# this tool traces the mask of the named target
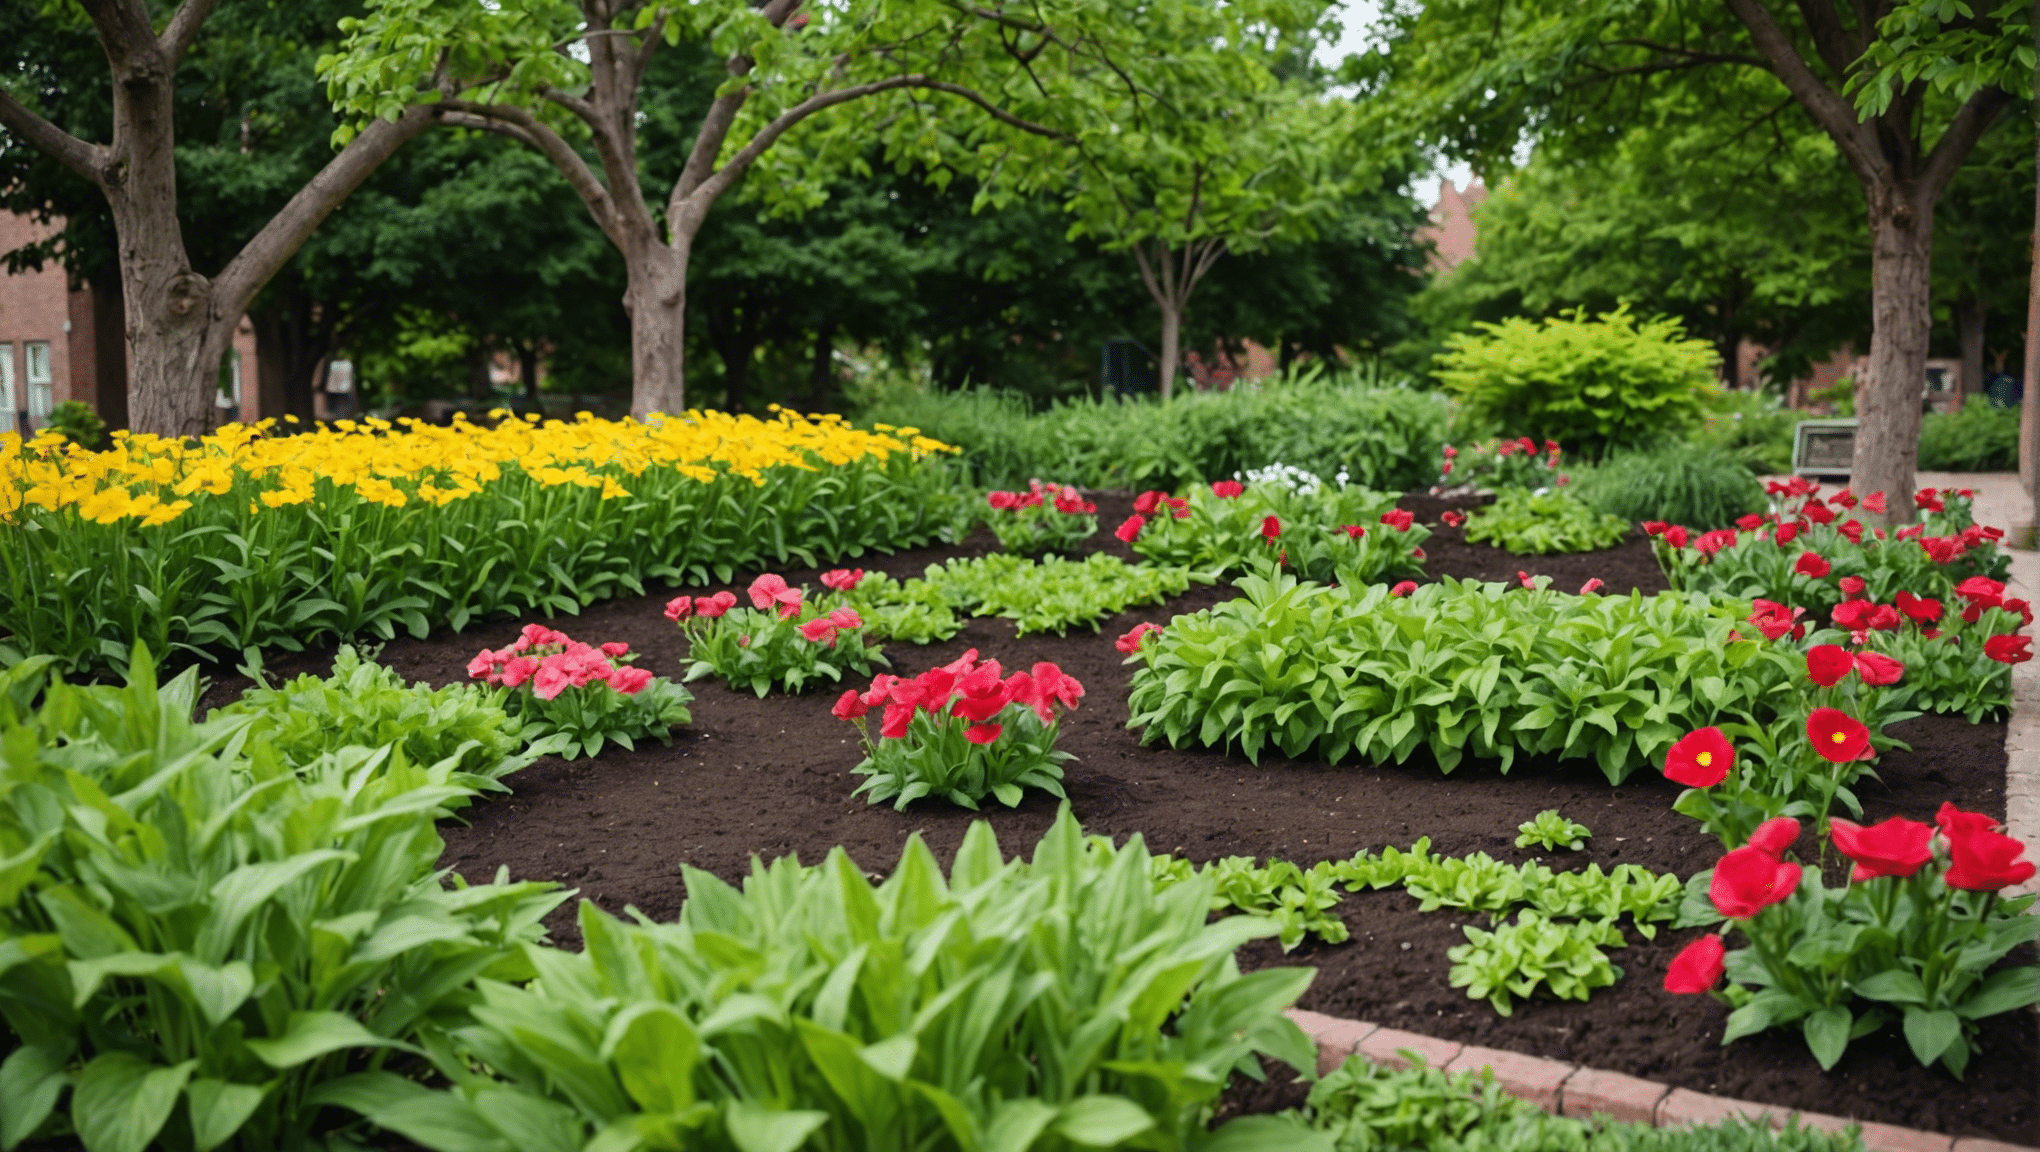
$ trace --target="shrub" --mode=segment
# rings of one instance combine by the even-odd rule
[[[1797,425],[1805,414],[1782,405],[1777,397],[1760,391],[1742,391],[1723,389],[1707,400],[1701,424],[1690,432],[1688,441],[1714,455],[1732,457],[1756,477],[1790,472]]]
[[[481,686],[456,684],[437,689],[423,682],[407,686],[396,671],[361,657],[352,646],[341,646],[329,677],[303,675],[274,687],[257,686],[213,716],[250,716],[249,738],[266,743],[288,763],[301,768],[342,747],[397,747],[411,763],[428,766],[451,760],[459,782],[480,791],[505,791],[499,781],[551,749],[548,744],[530,748],[532,732]]]
[[[147,649],[139,648],[126,687],[77,688],[53,682],[39,713],[19,712],[44,662],[33,659],[0,677],[0,856],[7,857],[0,900],[0,1014],[18,1045],[0,1066],[0,1143],[8,1147],[66,1124],[92,1152],[137,1152],[156,1147],[207,1150],[227,1144],[286,1152],[323,1148],[320,1085],[349,1069],[403,1083],[379,1067],[415,1043],[422,1028],[465,1021],[460,999],[476,976],[527,980],[533,973],[519,946],[540,940],[540,919],[564,898],[542,883],[449,884],[437,867],[442,845],[433,821],[473,795],[448,758],[428,767],[411,763],[400,749],[341,748],[294,767],[250,730],[261,721],[255,712],[190,722],[198,688],[194,670],[158,688]]]
[[[1507,489],[1492,504],[1469,515],[1464,537],[1471,543],[1489,543],[1516,554],[1543,554],[1589,552],[1612,547],[1630,536],[1631,523],[1619,517],[1599,512],[1565,491],[1533,492],[1521,489]]]
[[[1917,466],[1921,469],[1964,472],[2015,470],[2018,466],[2018,434],[2021,413],[2019,407],[1999,408],[1983,397],[1970,396],[1962,409],[1948,413],[1929,413],[1923,418]]]
[[[1021,555],[1071,551],[1097,531],[1096,504],[1071,486],[1044,484],[1035,479],[1025,491],[990,491],[986,521],[1006,552]]]
[[[949,638],[963,629],[963,621],[957,613],[958,605],[936,584],[915,577],[901,582],[884,573],[855,569],[825,573],[821,580],[835,591],[818,598],[820,608],[848,607],[862,619],[866,636],[872,641],[900,641],[920,646]]]
[[[1577,476],[1569,491],[1589,506],[1633,524],[1645,521],[1668,521],[1699,530],[1728,526],[1744,515],[1764,513],[1769,505],[1762,486],[1748,470],[1710,449],[1695,445],[1681,445],[1654,451],[1618,454]]]
[[[468,665],[468,674],[497,688],[507,707],[524,720],[531,735],[545,738],[545,748],[570,760],[582,754],[594,756],[607,741],[634,750],[636,740],[649,736],[671,744],[670,729],[692,720],[686,706],[693,698],[682,686],[631,664],[636,658],[621,641],[603,644],[599,648],[575,641],[564,633],[534,624],[525,626],[517,642],[500,650],[483,649]]]
[[[1437,361],[1436,377],[1461,401],[1460,419],[1476,434],[1526,434],[1537,440],[1554,440],[1594,460],[1611,450],[1641,445],[1693,423],[1712,391],[1717,356],[1707,341],[1686,339],[1679,321],[1665,317],[1640,323],[1623,308],[1588,321],[1583,310],[1541,322],[1525,318],[1478,324],[1479,332],[1454,335]]]
[[[1157,490],[1142,494],[1134,503],[1135,515],[1119,526],[1118,533],[1146,562],[1186,566],[1213,576],[1281,565],[1306,579],[1363,583],[1423,574],[1421,545],[1432,533],[1395,509],[1395,496],[1358,487],[1315,484],[1223,481],[1191,488],[1185,498],[1169,498]]]
[[[1138,836],[1121,847],[1084,835],[1065,807],[1028,862],[1005,861],[988,823],[972,824],[947,876],[917,833],[887,878],[876,885],[840,847],[815,867],[787,858],[756,866],[739,890],[698,869],[682,870],[688,898],[675,924],[626,923],[583,903],[584,952],[543,954],[541,979],[525,988],[482,980],[475,1024],[428,1048],[453,1084],[443,1093],[401,1084],[409,1100],[365,1109],[373,1120],[431,1149],[467,1152],[479,1132],[499,1141],[542,1119],[554,1147],[658,1145],[721,1152],[767,1148],[893,1149],[1194,1147],[1231,1071],[1259,1074],[1258,1055],[1310,1072],[1316,1048],[1283,1013],[1311,981],[1310,970],[1278,967],[1241,975],[1232,956],[1237,946],[1276,930],[1258,917],[1207,918],[1212,886],[1200,878],[1157,892]],[[329,1088],[329,1097],[387,1086],[387,1074]],[[1251,1132],[1271,1120],[1234,1121]]]
[[[107,426],[90,405],[78,400],[67,400],[55,406],[49,413],[47,429],[64,435],[66,440],[84,450],[97,451],[105,447]]]
[[[776,686],[797,693],[825,678],[830,683],[840,683],[845,673],[868,675],[874,664],[889,664],[878,646],[867,643],[862,620],[854,609],[805,602],[803,588],[789,587],[781,576],[765,573],[747,588],[752,608],[738,607],[735,595],[725,591],[709,597],[678,596],[667,604],[665,614],[678,623],[689,638],[691,663],[685,678],[691,681],[712,672],[733,688],[749,687],[761,698]]]
[[[1072,627],[1083,626],[1096,631],[1107,617],[1132,607],[1158,604],[1185,591],[1197,576],[1186,568],[1129,564],[1109,554],[1095,553],[1080,561],[1051,556],[1035,561],[1007,554],[996,553],[971,559],[952,559],[945,565],[929,565],[924,578],[944,598],[981,616],[997,616],[1015,620],[1017,636],[1049,631],[1062,636]]]
[[[1240,385],[1229,391],[1182,394],[1166,404],[1149,400],[1070,400],[1036,414],[1016,395],[985,390],[949,393],[931,391],[886,397],[862,416],[913,429],[962,448],[965,464],[980,487],[1019,488],[1036,478],[1054,477],[1087,487],[1178,488],[1285,461],[1304,462],[1326,474],[1345,470],[1354,484],[1400,492],[1429,484],[1429,466],[1444,438],[1446,415],[1442,396],[1398,386],[1379,387],[1353,376],[1329,376],[1315,366],[1296,375]]]

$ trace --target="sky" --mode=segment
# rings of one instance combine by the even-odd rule
[[[1323,50],[1319,57],[1321,63],[1334,66],[1348,55],[1366,51],[1375,44],[1368,27],[1379,17],[1380,5],[1377,0],[1346,0],[1344,7],[1344,33],[1339,41]],[[1426,206],[1436,203],[1442,179],[1450,177],[1462,190],[1472,178],[1471,168],[1463,163],[1454,163],[1417,177],[1412,183],[1412,195]]]

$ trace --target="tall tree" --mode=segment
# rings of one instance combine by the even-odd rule
[[[1697,84],[1703,94],[1720,85],[1708,75],[1722,69],[1768,73],[1781,106],[1795,109],[1828,136],[1863,194],[1872,245],[1872,330],[1867,373],[1857,384],[1859,428],[1851,484],[1864,491],[1885,490],[1896,508],[1909,507],[1921,414],[1919,398],[1931,329],[1931,261],[1935,205],[1974,146],[2014,97],[1997,74],[1963,94],[1913,70],[1875,67],[1903,32],[1879,27],[1894,4],[1799,0],[1788,12],[1765,0],[1724,0],[1720,9],[1658,1],[1533,7],[1505,0],[1460,0],[1397,10],[1393,17],[1399,63],[1393,74],[1407,110],[1424,117],[1424,134],[1444,147],[1490,164],[1504,161],[1525,137],[1589,148],[1652,87]],[[1971,18],[1994,28],[2007,17],[2002,9]],[[1926,0],[1908,0],[1920,8],[1965,8]],[[1860,112],[1850,93],[1859,87],[1867,96]]]
[[[422,102],[437,92],[430,69],[423,85],[390,94],[379,117],[309,176],[259,228],[208,275],[195,267],[179,218],[177,96],[195,45],[222,0],[184,0],[163,18],[144,0],[79,0],[36,16],[20,10],[4,19],[9,26],[36,25],[28,36],[0,39],[9,65],[0,71],[0,154],[25,146],[41,151],[96,189],[110,209],[132,366],[128,381],[127,421],[135,430],[170,435],[200,434],[213,424],[217,373],[242,317],[261,290],[327,215],[398,147],[433,123],[439,110]],[[111,82],[95,97],[79,86],[94,71]],[[242,19],[253,5],[237,0],[227,21]]]

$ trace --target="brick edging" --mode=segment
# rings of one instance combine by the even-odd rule
[[[1288,1013],[1317,1046],[1319,1075],[1326,1074],[1357,1052],[1378,1064],[1401,1067],[1409,1063],[1397,1053],[1405,1048],[1423,1057],[1428,1065],[1453,1073],[1491,1068],[1500,1089],[1559,1115],[1586,1117],[1600,1112],[1618,1120],[1666,1127],[1719,1122],[1735,1115],[1766,1119],[1778,1127],[1795,1115],[1803,1126],[1836,1133],[1858,1123],[1867,1152],[2040,1152],[2035,1149],[1983,1138],[1959,1137],[1710,1095],[1618,1073],[1463,1043],[1292,1008]]]

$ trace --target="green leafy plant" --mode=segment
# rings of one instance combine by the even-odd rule
[[[1613,450],[1643,444],[1694,422],[1714,388],[1716,353],[1707,341],[1687,338],[1679,321],[1667,317],[1638,322],[1624,307],[1589,320],[1583,310],[1541,321],[1521,317],[1476,325],[1477,331],[1448,337],[1446,350],[1435,359],[1434,376],[1461,402],[1460,419],[1478,433],[1526,432],[1532,439],[1553,439],[1593,461]]]
[[[1587,827],[1569,820],[1554,809],[1541,811],[1533,819],[1518,825],[1519,835],[1514,843],[1516,847],[1523,848],[1536,843],[1549,851],[1562,847],[1570,851],[1582,850],[1592,834]]]
[[[1210,909],[1215,912],[1233,911],[1270,919],[1278,925],[1278,938],[1285,953],[1300,945],[1307,935],[1315,935],[1330,945],[1350,939],[1348,928],[1333,910],[1342,900],[1336,887],[1337,865],[1323,861],[1306,869],[1288,861],[1272,859],[1259,866],[1252,857],[1225,857],[1199,867],[1186,860],[1163,855],[1151,859],[1154,882],[1164,887],[1195,877],[1208,877],[1216,884]]]
[[[674,924],[625,923],[583,903],[584,952],[535,954],[542,975],[527,988],[483,979],[474,1021],[428,1049],[452,1086],[439,1092],[370,1074],[327,1086],[326,1099],[360,1103],[370,1119],[431,1149],[458,1152],[543,1131],[553,1147],[682,1145],[701,1150],[930,1148],[1198,1147],[1210,1109],[1234,1070],[1260,1077],[1259,1056],[1312,1070],[1315,1046],[1283,1013],[1311,981],[1308,969],[1274,968],[1241,975],[1232,952],[1275,928],[1253,916],[1208,920],[1211,884],[1197,879],[1157,892],[1139,838],[1119,847],[1085,836],[1065,807],[1026,863],[1004,859],[989,824],[972,824],[946,877],[917,833],[883,882],[876,883],[839,848],[817,867],[786,858],[756,866],[739,890],[700,870],[683,869],[688,899]]]
[[[1439,480],[1440,487],[1471,487],[1498,492],[1513,488],[1530,490],[1567,487],[1571,481],[1570,475],[1558,470],[1563,451],[1557,441],[1547,440],[1542,448],[1530,437],[1494,438],[1461,446],[1444,445]]]
[[[1799,1125],[1796,1115],[1774,1130],[1768,1118],[1733,1117],[1717,1126],[1659,1128],[1644,1124],[1554,1116],[1533,1103],[1503,1093],[1491,1071],[1448,1073],[1426,1066],[1421,1054],[1407,1053],[1408,1067],[1381,1066],[1355,1055],[1313,1085],[1302,1115],[1315,1130],[1331,1135],[1339,1152],[1385,1152],[1408,1149],[1429,1152],[1498,1152],[1515,1149],[1564,1149],[1568,1152],[1860,1152],[1863,1145],[1858,1131],[1828,1133]]]
[[[1373,763],[1402,762],[1422,744],[1448,772],[1467,756],[1498,759],[1505,771],[1519,753],[1594,760],[1613,783],[1656,757],[1678,737],[1721,714],[1761,709],[1764,693],[1785,674],[1728,641],[1743,612],[1692,596],[1583,596],[1446,580],[1401,596],[1383,585],[1332,588],[1257,575],[1239,580],[1242,597],[1181,617],[1134,650],[1129,724],[1173,745],[1236,745],[1252,760],[1270,745],[1291,758],[1313,753],[1335,763],[1353,755]]]
[[[2000,890],[2021,884],[2036,874],[2021,842],[2000,832],[1996,819],[1943,805],[1932,826],[1897,816],[1868,829],[1837,819],[1830,832],[1834,845],[1853,866],[1848,886],[1829,890],[1817,870],[1784,859],[1801,833],[1798,821],[1783,817],[1763,824],[1704,875],[1714,918],[1742,934],[1749,946],[1728,954],[1719,934],[1702,935],[1680,952],[1666,976],[1665,988],[1680,995],[1707,992],[1729,977],[1719,997],[1733,1006],[1722,1042],[1796,1023],[1822,1069],[1834,1067],[1849,1044],[1897,1016],[1914,1057],[1924,1066],[1938,1062],[1959,1079],[1977,1051],[1977,1020],[2040,1003],[2040,965],[1996,966],[2016,947],[2040,937],[2040,918],[2030,913],[2034,895],[2005,899]]]
[[[1030,785],[1064,798],[1061,764],[1073,757],[1054,748],[1060,720],[1057,706],[1072,710],[1083,696],[1083,686],[1046,661],[1005,678],[996,659],[979,662],[974,648],[957,661],[908,680],[881,674],[864,693],[848,689],[833,708],[833,715],[857,725],[867,757],[851,770],[866,779],[852,795],[867,794],[871,804],[892,800],[897,811],[921,796],[940,796],[974,811],[988,795],[1011,807],[1017,806]],[[873,708],[883,708],[878,739],[874,741],[864,716]]]
[[[534,624],[525,626],[516,642],[499,650],[483,649],[468,665],[469,675],[495,687],[498,699],[525,721],[527,732],[566,759],[596,754],[608,742],[634,750],[636,741],[650,736],[670,745],[670,728],[690,722],[690,694],[680,685],[635,666],[627,644],[615,641],[596,647],[575,641],[562,632]]]
[[[1487,1000],[1502,1016],[1512,1015],[1515,998],[1527,999],[1541,987],[1561,999],[1587,1000],[1592,989],[1611,986],[1623,971],[1610,962],[1602,947],[1623,947],[1625,942],[1617,929],[1606,923],[1549,920],[1532,910],[1523,910],[1514,923],[1505,924],[1491,932],[1468,925],[1463,930],[1469,943],[1448,949],[1447,958],[1454,964],[1448,976],[1452,987],[1466,987],[1470,998]]]
[[[1051,556],[1036,561],[1003,553],[968,559],[952,559],[944,565],[929,565],[924,578],[941,597],[981,616],[999,616],[1016,621],[1018,635],[1043,632],[1066,633],[1071,627],[1084,626],[1096,631],[1106,618],[1132,607],[1157,604],[1186,590],[1196,577],[1189,569],[1128,564],[1111,555],[1095,553],[1080,561]]]
[[[987,496],[990,512],[985,520],[1006,552],[1021,555],[1070,551],[1094,534],[1098,527],[1095,502],[1086,499],[1073,487],[1031,480],[1027,491],[992,491]]]
[[[534,973],[519,945],[540,940],[540,919],[564,898],[543,883],[466,885],[441,873],[434,820],[475,795],[450,757],[424,767],[398,749],[345,747],[293,765],[255,733],[254,712],[190,722],[198,685],[193,670],[158,688],[148,652],[136,651],[125,688],[51,685],[38,713],[25,713],[42,661],[0,673],[0,855],[0,1013],[18,1044],[0,1066],[0,1148],[67,1131],[92,1152],[142,1152],[146,1147],[323,1149],[320,1086],[346,1071],[379,1069],[395,1054],[419,1051],[421,1030],[464,1022],[463,992],[478,975],[521,981]]]
[[[1797,424],[1806,414],[1784,405],[1778,396],[1761,390],[1745,391],[1722,389],[1706,401],[1702,422],[1689,433],[1686,442],[1698,450],[1678,455],[1719,463],[1720,457],[1730,457],[1755,477],[1778,475],[1791,472]],[[1669,515],[1653,512],[1628,517],[1632,520],[1661,519],[1711,526],[1730,523],[1742,510],[1712,522],[1697,517]]]
[[[867,573],[860,569],[823,574],[824,584],[836,577],[835,591],[818,599],[820,608],[846,607],[859,614],[867,639],[880,642],[893,641],[922,645],[948,639],[962,630],[964,623],[958,612],[958,606],[937,584],[918,578],[900,581],[882,572]]]
[[[839,684],[845,674],[869,675],[873,666],[890,664],[877,645],[868,643],[861,617],[852,609],[805,602],[803,589],[788,586],[782,577],[765,573],[752,582],[747,592],[753,607],[738,608],[735,594],[726,591],[707,597],[680,596],[667,603],[666,615],[677,622],[689,638],[691,663],[684,679],[690,682],[712,672],[733,688],[748,687],[762,698],[776,687],[796,693],[821,680]]]
[[[346,746],[399,748],[410,763],[428,766],[451,760],[458,781],[479,791],[506,791],[499,781],[550,751],[564,751],[565,735],[535,739],[523,722],[511,714],[498,696],[478,685],[455,684],[436,689],[423,682],[407,685],[396,671],[363,657],[351,646],[341,646],[328,677],[304,675],[273,687],[262,685],[246,691],[238,701],[215,711],[214,716],[251,716],[250,738],[266,743],[288,763],[299,767]]]
[[[1711,448],[1684,444],[1651,450],[1622,452],[1579,474],[1569,492],[1594,509],[1632,523],[1663,521],[1701,529],[1725,527],[1742,517],[1769,510],[1764,488],[1748,470]]]
[[[1959,411],[1928,413],[1922,420],[1917,467],[1923,470],[1970,472],[2015,470],[2018,466],[2018,432],[2021,416],[2019,407],[1998,407],[1986,398],[1972,395]]]
[[[1613,547],[1628,537],[1632,525],[1622,518],[1598,512],[1573,495],[1563,491],[1534,492],[1521,489],[1502,491],[1492,505],[1472,512],[1465,527],[1465,539],[1475,543],[1490,543],[1516,554],[1541,554],[1587,552]]]
[[[1137,497],[1134,514],[1117,532],[1148,563],[1183,566],[1214,575],[1281,568],[1316,582],[1369,583],[1388,578],[1423,575],[1421,546],[1431,532],[1395,508],[1394,494],[1320,483],[1313,475],[1307,483],[1221,481],[1192,488],[1180,499],[1156,490]]]
[[[105,447],[107,438],[107,426],[90,405],[81,400],[67,400],[51,408],[48,417],[47,429],[62,434],[67,441],[86,451],[97,451]]]

